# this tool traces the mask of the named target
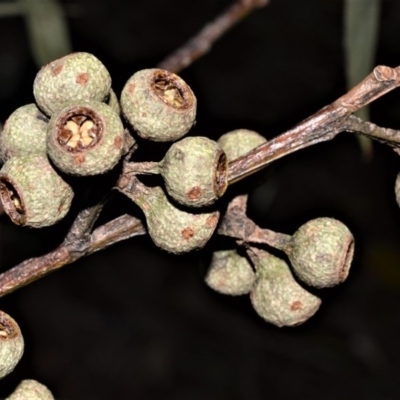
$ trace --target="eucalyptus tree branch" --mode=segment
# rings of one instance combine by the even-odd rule
[[[10,293],[22,287],[47,275],[52,272],[81,258],[123,240],[133,237],[145,234],[146,230],[140,220],[126,214],[111,221],[94,230],[92,234],[82,236],[77,240],[70,240],[72,231],[78,228],[81,222],[85,226],[85,216],[93,210],[83,210],[76,220],[65,241],[58,248],[43,256],[29,259],[21,263],[0,275],[0,297]]]
[[[208,24],[191,39],[157,65],[159,68],[178,73],[206,54],[211,48],[213,44],[242,19],[257,8],[263,7],[269,3],[269,0],[237,0],[213,21]]]
[[[400,85],[400,67],[392,68],[385,66],[377,66],[370,75],[344,95],[329,105],[325,107],[293,128],[230,163],[229,168],[229,183],[233,183],[263,168],[278,159],[299,150],[318,143],[332,139],[339,133],[346,130],[352,130],[351,121],[356,125],[361,125],[353,119],[349,122],[348,118],[351,114],[385,94],[394,89]],[[372,130],[368,135],[372,137],[383,133]]]

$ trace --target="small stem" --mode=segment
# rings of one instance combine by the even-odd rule
[[[136,236],[142,235],[147,232],[140,220],[128,215],[124,215],[98,228],[90,235],[81,237],[78,241],[74,242],[66,240],[58,248],[43,256],[29,259],[0,275],[0,298],[30,283],[35,281],[64,266],[70,264],[78,259],[123,240]]]
[[[245,243],[251,243],[266,244],[274,248],[285,251],[291,240],[291,236],[266,229],[262,229],[246,216],[247,195],[242,195],[236,197],[231,201],[225,214],[220,223],[218,230],[218,234],[234,238]]]
[[[178,73],[211,50],[212,45],[230,29],[241,20],[257,8],[260,8],[268,4],[269,0],[237,0],[213,21],[208,24],[199,32],[195,36],[158,64],[158,67],[175,73]]]
[[[368,121],[365,121],[353,115],[350,115],[346,122],[345,130],[349,132],[359,133],[368,137],[372,139],[383,143],[392,147],[400,147],[400,131],[389,128],[380,127],[373,123]]]
[[[124,174],[135,175],[142,175],[159,174],[160,172],[160,163],[158,162],[128,162],[124,164]]]

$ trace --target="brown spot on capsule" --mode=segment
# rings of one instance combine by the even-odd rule
[[[296,301],[291,304],[291,310],[293,311],[297,311],[301,309],[302,307],[302,302],[300,301]]]
[[[88,81],[89,80],[89,76],[88,73],[85,72],[85,73],[78,74],[76,78],[76,83],[81,85],[85,85]]]
[[[136,84],[135,86],[135,83],[130,83],[128,86],[126,91],[130,94],[132,94],[134,92]]]
[[[78,165],[83,164],[85,161],[85,155],[83,154],[77,154],[74,158],[74,163]]]
[[[122,147],[122,138],[120,136],[116,136],[118,137],[115,137],[114,141],[114,145],[117,149],[121,149]]]
[[[182,236],[185,240],[189,240],[194,236],[194,232],[192,228],[188,227],[186,228],[181,232]]]
[[[200,187],[196,186],[197,187],[193,187],[187,194],[188,199],[193,200],[198,200],[200,197],[202,191]]]
[[[63,68],[63,64],[56,64],[51,70],[51,75],[55,77],[55,76],[59,75]]]
[[[214,228],[216,225],[219,219],[219,216],[217,215],[210,215],[206,220],[206,226],[209,228]]]

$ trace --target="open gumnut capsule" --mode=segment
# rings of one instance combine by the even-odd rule
[[[50,121],[47,136],[47,144],[49,157],[59,169],[66,173],[74,175],[87,176],[101,174],[111,170],[119,161],[123,152],[125,132],[122,123],[118,115],[107,104],[95,101],[83,101],[72,103],[64,107],[53,116]]]
[[[24,340],[17,322],[10,316],[4,312],[0,310],[0,379],[12,372],[22,357],[24,349]]]
[[[64,182],[50,164],[46,156],[34,155],[29,156],[12,158],[4,164],[0,172],[0,198],[4,209],[14,223],[18,225],[27,226],[38,228],[53,225],[64,217],[69,210],[73,196],[73,192],[70,186]]]
[[[173,144],[167,152],[164,158],[160,164],[161,168],[160,170],[166,185],[166,189],[170,196],[178,202],[186,206],[199,207],[209,205],[213,203],[224,194],[228,184],[228,165],[226,156],[223,150],[216,142],[205,137],[187,137]]]
[[[197,102],[195,97],[190,87],[178,76],[171,72],[160,69],[146,69],[137,72],[128,80],[121,94],[121,106],[123,113],[138,135],[145,139],[156,141],[174,141],[179,139],[187,133],[195,122]]]

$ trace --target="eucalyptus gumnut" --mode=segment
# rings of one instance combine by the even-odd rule
[[[224,151],[229,161],[236,159],[249,152],[267,141],[263,136],[256,132],[251,130],[243,129],[238,129],[229,132],[221,136],[217,141]]]
[[[167,152],[160,164],[161,170],[161,174],[164,180],[167,191],[171,197],[181,204],[194,207],[200,207],[212,204],[223,195],[228,185],[228,165],[226,156],[224,152],[216,142],[205,137],[187,137],[173,144]]]
[[[4,210],[15,224],[25,226],[29,226],[37,228],[53,225],[63,218],[67,213],[70,207],[73,196],[73,192],[70,186],[64,182],[51,165],[46,156],[38,155],[31,155],[23,157],[16,157],[12,158],[5,163],[0,171],[0,197]]]
[[[209,287],[220,293],[228,295],[241,295],[248,294],[252,288],[255,280],[255,274],[252,267],[247,258],[242,256],[235,250],[224,250],[213,252],[211,263],[206,276],[205,281]]]
[[[85,176],[101,174],[110,170],[119,162],[124,150],[124,140],[125,134],[122,122],[117,114],[107,104],[92,100],[70,103],[54,114],[50,120],[47,135],[47,141],[48,155],[57,167],[67,174]]]
[[[46,154],[46,135],[48,123],[48,118],[40,111],[36,105],[32,103],[20,107],[11,114],[6,121],[0,136],[0,157],[4,163],[12,157],[17,157],[35,153],[40,154]]]
[[[289,243],[285,250],[291,262],[294,272],[299,279],[308,285],[318,288],[330,287],[338,284],[342,282],[347,278],[353,257],[354,251],[354,237],[347,227],[341,222],[335,219],[323,217],[311,220],[300,227],[291,238]]]
[[[167,141],[174,141],[179,139],[187,133],[195,122],[197,102],[196,98],[191,89],[183,79],[171,72],[160,69],[147,69],[136,72],[127,82],[122,91],[120,101],[123,113],[139,136],[145,139],[162,142]]]
[[[396,200],[399,207],[400,207],[400,173],[399,173],[396,178],[395,186],[395,190]]]
[[[192,214],[181,210],[172,205],[161,187],[155,187],[147,188],[140,184],[142,188],[140,193],[133,200],[142,210],[145,215],[149,235],[157,246],[169,252],[178,254],[202,248],[206,244],[213,234],[219,219],[219,212],[213,212]]]
[[[55,400],[52,394],[48,388],[42,384],[35,380],[22,380],[11,395],[4,400]]]
[[[4,312],[0,310],[0,379],[12,372],[22,357],[24,349],[24,340],[17,322],[10,316]]]
[[[89,100],[104,101],[109,94],[111,86],[111,78],[109,73],[103,64],[93,54],[82,52],[76,52],[51,62],[40,69],[35,78],[33,88],[33,93],[36,101],[41,110],[46,114],[50,116],[65,104],[72,101]]]
[[[256,312],[266,321],[279,327],[288,326],[295,326],[301,324],[313,316],[320,306],[321,300],[304,289],[294,279],[289,267],[286,262],[261,249],[252,248],[247,251],[256,269],[256,280],[250,295],[251,302]]]

